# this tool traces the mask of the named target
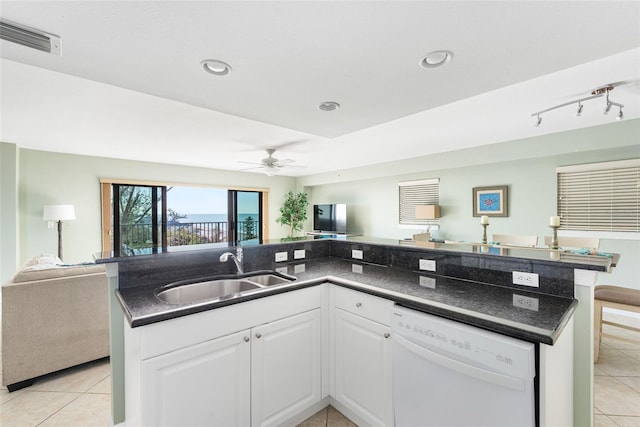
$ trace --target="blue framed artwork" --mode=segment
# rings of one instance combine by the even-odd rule
[[[498,217],[508,217],[508,186],[493,186],[491,187],[477,187],[473,188],[473,216],[478,217],[484,215]]]

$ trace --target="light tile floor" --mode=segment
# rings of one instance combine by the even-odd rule
[[[640,427],[640,333],[608,325],[603,325],[603,335],[599,361],[594,367],[595,415],[595,427]],[[604,318],[640,328],[640,319],[612,314],[605,312]]]
[[[37,379],[32,386],[9,393],[5,387],[0,388],[0,427],[20,427],[43,426],[87,427],[94,426],[104,427],[109,425],[110,415],[110,368],[108,358],[88,363]]]
[[[76,367],[38,379],[32,386],[9,394],[5,387],[0,387],[0,427],[61,426],[67,427],[80,426],[85,427],[109,425],[110,399],[110,385],[109,362],[105,359]],[[599,363],[595,365],[595,427],[640,427],[640,334],[604,324],[603,339]],[[353,423],[331,406],[320,411],[302,423],[301,427],[327,426],[332,427],[354,427]],[[617,319],[640,327],[640,320],[605,313],[605,318]]]

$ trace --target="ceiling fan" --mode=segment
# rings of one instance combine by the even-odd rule
[[[281,169],[286,167],[289,168],[293,167],[296,168],[302,168],[305,166],[292,165],[295,161],[291,159],[286,159],[280,160],[272,156],[277,149],[271,148],[266,150],[268,157],[262,159],[260,163],[241,161],[239,162],[247,164],[258,165],[258,166],[242,170],[263,169],[263,172],[269,176],[273,176],[277,174]]]

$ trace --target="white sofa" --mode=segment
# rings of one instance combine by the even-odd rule
[[[109,326],[107,277],[103,265],[90,264],[73,266],[43,265],[36,262],[15,274],[10,281],[2,285],[2,383],[11,391],[30,385],[33,378],[90,361],[109,356]]]

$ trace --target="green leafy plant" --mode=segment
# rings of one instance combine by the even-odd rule
[[[301,193],[295,194],[290,191],[286,194],[284,203],[280,210],[281,216],[275,220],[282,225],[286,225],[290,227],[288,238],[293,238],[295,232],[303,230],[303,225],[307,218],[306,210],[308,205],[307,194],[303,192]]]

